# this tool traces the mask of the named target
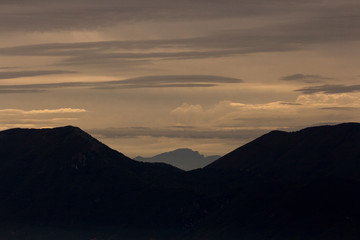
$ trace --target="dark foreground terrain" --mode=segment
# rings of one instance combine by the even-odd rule
[[[360,123],[347,123],[334,126],[325,126],[309,128],[296,132],[273,131],[235,150],[202,169],[186,172],[169,165],[137,162],[109,148],[78,128],[66,127],[51,129],[13,129],[0,132],[0,239],[19,240],[72,239],[76,240],[145,239],[280,239],[360,239]]]

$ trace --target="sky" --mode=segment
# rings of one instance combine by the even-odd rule
[[[18,127],[25,128],[43,128],[69,125],[78,126],[111,147],[131,157],[140,155],[146,157],[180,148],[191,148],[206,155],[225,154],[265,133],[275,129],[293,131],[310,126],[351,122],[360,122],[360,2],[356,0],[226,0],[220,1],[206,0],[185,0],[179,1],[157,0],[64,0],[60,1],[44,0],[0,0],[0,130]]]

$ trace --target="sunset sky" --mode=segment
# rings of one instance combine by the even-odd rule
[[[0,0],[0,130],[17,127],[28,128],[39,128],[69,125],[78,126],[106,144],[131,157],[139,155],[148,156],[182,147],[188,147],[207,155],[217,154],[222,155],[271,130],[278,129],[292,131],[308,126],[360,121],[360,0],[235,0],[184,0],[180,1],[158,0],[64,0],[60,1],[42,0]]]

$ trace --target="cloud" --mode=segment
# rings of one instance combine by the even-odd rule
[[[243,83],[241,79],[220,76],[206,75],[162,75],[158,76],[147,76],[125,79],[126,80],[110,81],[88,82],[71,82],[53,83],[31,84],[7,85],[0,85],[0,93],[28,93],[45,91],[50,89],[65,88],[86,88],[107,90],[120,89],[145,88],[156,88],[201,87],[212,87],[221,84]]]
[[[69,71],[51,70],[46,70],[48,71],[43,70],[41,71],[9,71],[3,72],[5,71],[0,71],[0,79],[10,79],[26,77],[42,76],[46,75],[50,75],[65,74],[75,73],[77,72]]]
[[[139,20],[148,21],[155,18],[166,22],[169,18],[189,19],[193,17],[207,20],[216,17],[230,17],[233,13],[234,21],[247,19],[250,15],[248,28],[222,27],[227,30],[199,33],[197,37],[185,37],[176,39],[165,36],[161,39],[147,40],[82,42],[70,43],[51,43],[8,47],[0,49],[0,55],[9,56],[58,56],[58,65],[106,65],[110,63],[118,63],[130,65],[141,64],[164,59],[170,60],[211,58],[253,53],[291,51],[310,49],[314,45],[332,43],[355,42],[360,40],[360,3],[353,1],[328,1],[325,7],[321,0],[309,1],[291,1],[273,0],[269,1],[261,0],[254,1],[246,0],[239,1],[227,0],[228,4],[212,1],[195,1],[179,4],[163,0],[149,3],[145,1],[126,2],[126,9],[122,1],[82,2],[79,6],[75,2],[66,0],[65,2],[48,4],[43,3],[35,8],[24,3],[20,5],[15,4],[9,9],[3,6],[0,11],[0,31],[10,26],[12,33],[16,27],[23,30],[32,28],[23,23],[50,30],[78,28],[87,28],[96,29],[107,24],[116,24],[117,21],[127,21],[133,18]],[[251,23],[256,20],[263,23],[252,27]],[[15,20],[26,16],[26,21]],[[18,11],[22,14],[10,14]],[[287,21],[278,21],[283,17]],[[29,15],[23,14],[27,11]]]
[[[60,2],[39,0],[30,1],[1,1],[0,16],[0,31],[4,32],[25,31],[51,31],[81,29],[97,29],[103,27],[113,26],[119,23],[124,23],[144,21],[167,21],[204,20],[224,18],[270,16],[291,16],[302,22],[310,18],[315,24],[305,31],[316,34],[314,30],[318,31],[317,35],[324,35],[323,40],[327,37],[324,33],[328,33],[329,29],[338,30],[340,26],[346,26],[341,32],[333,34],[341,35],[348,28],[354,28],[358,22],[356,18],[359,11],[359,2],[350,0],[336,1],[327,1],[325,6],[321,0],[308,1],[280,0],[225,0],[220,2],[216,1],[195,0],[185,0],[178,2],[163,0],[148,1],[144,0],[124,0],[120,1],[108,0],[99,1],[91,0],[64,0]],[[317,27],[325,24],[326,28]],[[300,32],[306,28],[299,28]],[[317,21],[313,20],[317,16]]]
[[[350,111],[357,110],[357,108],[351,107],[323,107],[325,108],[320,108],[320,110],[332,110],[336,111],[340,110],[341,111]]]
[[[15,69],[18,67],[0,67],[0,70],[6,70],[11,69]]]
[[[0,109],[0,114],[5,115],[28,115],[47,114],[53,114],[72,113],[83,113],[88,111],[84,109],[68,108],[60,108],[58,109],[48,109],[32,110],[12,109]]]
[[[132,88],[149,88],[172,87],[212,87],[221,84],[241,83],[244,82],[240,79],[220,76],[206,75],[161,75],[159,76],[148,76],[132,78],[119,81],[112,81],[104,83],[98,82],[98,86],[94,86],[94,88],[101,89]]]
[[[116,138],[137,137],[141,137],[145,136],[156,137],[179,138],[204,139],[236,139],[240,140],[247,139],[251,139],[256,137],[266,132],[266,130],[262,129],[233,129],[229,130],[223,129],[216,129],[218,130],[203,128],[198,128],[194,127],[186,128],[171,127],[165,128],[150,128],[142,127],[140,128],[116,128],[94,129],[87,129],[88,132],[101,138]]]
[[[8,119],[4,119],[0,120],[2,127],[1,129],[3,129],[3,125],[12,126],[12,128],[24,124],[34,124],[34,126],[42,125],[44,124],[48,125],[56,123],[60,123],[64,122],[75,121],[79,119],[77,118],[43,118],[39,119],[25,118],[19,118],[17,119],[12,119],[10,124]]]
[[[120,82],[126,84],[130,83],[131,84],[155,84],[182,83],[239,83],[244,82],[240,79],[220,76],[204,75],[160,75],[158,76],[147,76],[128,79],[120,81],[116,81],[116,84]]]
[[[319,0],[298,2],[294,1],[276,0],[243,0],[239,1],[231,0],[225,0],[221,2],[200,0],[185,0],[178,2],[163,0],[154,0],[150,2],[145,0],[122,0],[120,1],[108,0],[99,1],[91,0],[86,1],[82,0],[64,0],[60,2],[51,2],[42,0],[22,1],[6,1],[1,1],[0,16],[0,31],[41,31],[75,29],[95,29],[101,27],[113,26],[118,23],[123,22],[156,21],[183,21],[184,19],[191,20],[203,20],[225,18],[242,16],[273,15],[277,15],[286,12],[294,12],[298,7],[302,7],[304,12],[308,11],[312,8],[321,9],[322,5],[319,6]],[[330,7],[334,5],[329,3]]]
[[[176,108],[172,111],[173,114],[177,114],[179,113],[183,114],[184,113],[186,114],[191,113],[195,113],[204,112],[204,110],[202,106],[198,104],[194,105],[191,105],[187,103],[183,103],[182,105]]]
[[[273,129],[282,126],[287,126],[285,125],[281,125],[280,122],[285,122],[289,120],[287,116],[292,116],[299,105],[289,105],[279,101],[261,104],[251,104],[228,101],[222,101],[208,108],[205,108],[198,104],[191,104],[185,103],[171,111],[171,116],[173,116],[175,122],[179,125],[197,124],[195,126],[202,126],[224,128],[234,128],[245,127],[247,128],[252,127],[260,129]],[[278,115],[282,115],[281,119],[278,119]],[[260,121],[254,121],[254,119],[258,119]],[[277,121],[270,121],[275,119]]]
[[[15,120],[14,118],[8,119],[4,118],[0,119],[0,130],[4,130],[12,128],[50,128],[58,126],[63,126],[71,124],[68,122],[73,122],[79,119],[77,118],[65,118],[61,117],[57,118],[29,118],[28,119],[29,115],[17,115]],[[31,117],[35,117],[37,116],[31,115]]]
[[[265,41],[253,35],[258,33],[249,33],[249,36],[243,37],[248,33],[244,33],[234,30],[235,31],[222,32],[201,37],[193,38],[155,40],[133,41],[109,41],[91,42],[69,43],[56,43],[18,46],[12,47],[0,48],[0,55],[9,56],[62,57],[53,65],[64,66],[91,65],[107,65],[111,63],[128,66],[141,65],[158,60],[177,60],[192,59],[215,58],[231,56],[235,55],[262,52],[285,51],[300,49],[292,44],[277,44],[272,41]]]
[[[230,112],[234,111],[235,107],[231,105],[233,103],[229,101],[221,101],[209,108],[205,108],[199,104],[192,104],[184,103],[171,111],[170,114],[174,119],[178,125],[187,125],[192,124],[192,125],[196,124],[199,126],[211,126],[214,124],[214,120],[218,119]]]
[[[2,86],[0,86],[0,94],[17,94],[30,93],[34,93],[43,92],[46,90],[37,89],[15,89],[17,88],[18,88],[18,86],[14,87],[16,88],[14,89],[10,89],[5,85],[3,89],[2,90]]]
[[[285,105],[295,106],[299,106],[302,105],[302,104],[294,102],[280,102],[280,104]]]
[[[122,71],[139,71],[150,65],[151,70],[159,66],[152,63],[164,64],[164,60],[184,60],[220,58],[256,53],[282,52],[313,49],[320,44],[352,42],[356,45],[360,39],[359,15],[360,3],[348,0],[340,1],[328,1],[326,6],[319,0],[310,1],[260,0],[226,0],[222,2],[198,0],[194,1],[185,0],[180,3],[163,0],[148,1],[142,0],[122,1],[106,0],[102,1],[66,0],[59,2],[37,1],[1,1],[0,6],[0,31],[5,36],[8,31],[13,35],[3,41],[11,47],[0,47],[0,56],[10,60],[17,59],[9,57],[28,57],[36,63],[43,61],[54,67],[101,73],[107,75]],[[41,33],[28,41],[50,41],[40,34],[53,34],[61,36],[79,35],[72,38],[79,42],[85,35],[81,30],[90,30],[94,36],[87,42],[60,43],[65,40],[60,36],[58,41],[48,43],[23,45],[16,46],[17,42],[26,42],[26,40],[8,42],[22,35],[22,31]],[[174,29],[173,22],[187,22],[189,29],[182,34],[183,29],[179,29],[178,38],[163,30],[159,33],[158,21]],[[131,24],[137,32],[142,32],[143,25],[137,22],[147,23],[150,27],[143,32],[154,32],[147,37],[137,34],[133,36],[124,36],[119,29],[126,28]],[[303,74],[291,79],[283,79],[290,81],[316,82],[326,80],[323,76]],[[29,72],[13,72],[8,78],[28,76]],[[213,29],[208,21],[214,22],[221,17],[228,24],[220,23]],[[180,86],[189,87],[210,87],[215,85],[205,84],[184,85]],[[117,38],[134,40],[112,41],[97,41],[101,39],[117,39]],[[179,87],[178,85],[164,84],[157,87]],[[194,20],[200,20],[193,29],[190,25]],[[135,88],[139,85],[128,85],[127,88]],[[202,30],[196,31],[200,25]],[[72,40],[66,36],[66,41]],[[142,87],[154,87],[152,85]],[[112,29],[107,27],[116,26]]]
[[[279,79],[286,81],[295,81],[308,83],[312,83],[321,82],[324,80],[330,80],[334,78],[331,78],[325,77],[318,75],[313,75],[301,74],[297,73],[299,74],[288,75],[290,76],[285,76]]]
[[[300,92],[304,94],[326,93],[329,94],[344,93],[359,92],[360,90],[360,85],[343,85],[337,84],[339,85],[326,85],[316,86],[306,87],[299,89],[294,90],[297,92]]]
[[[229,101],[222,101],[210,107],[206,108],[199,104],[191,104],[185,103],[173,109],[170,113],[177,125],[190,125],[200,127],[212,127],[222,129],[253,128],[262,129],[279,129],[285,126],[289,126],[289,122],[294,126],[303,126],[310,125],[316,122],[320,123],[325,119],[331,119],[335,122],[350,121],[360,121],[359,115],[354,113],[354,111],[341,111],[341,115],[334,109],[349,110],[360,109],[360,95],[356,94],[326,94],[320,93],[318,94],[305,94],[298,96],[295,102],[288,102],[278,101],[255,104]]]
[[[348,121],[354,121],[359,120],[358,115],[351,110],[360,108],[360,95],[338,94],[313,94],[311,95],[301,95],[293,102],[287,102],[279,101],[260,103],[256,104],[230,101],[221,101],[216,104],[207,107],[197,103],[184,103],[174,108],[170,111],[174,124],[170,127],[159,128],[149,127],[127,128],[91,129],[90,132],[105,138],[129,138],[147,136],[159,138],[164,137],[170,138],[207,139],[221,139],[248,140],[274,129],[287,130],[295,130],[318,123],[328,123],[330,118],[333,123]],[[339,109],[343,110],[340,115],[335,109]],[[284,126],[289,126],[289,128],[284,128]]]
[[[317,93],[315,94],[306,94],[298,96],[296,102],[301,104],[307,107],[311,106],[324,109],[324,108],[349,107],[360,107],[360,99],[359,95],[352,95],[344,93],[338,94],[329,94]]]
[[[72,122],[79,120],[78,118],[73,116],[80,116],[77,114],[82,114],[87,112],[87,109],[71,108],[59,108],[57,109],[37,109],[33,110],[13,109],[0,109],[0,130],[12,128],[17,128],[21,127],[26,128],[39,128],[61,126],[68,125]]]

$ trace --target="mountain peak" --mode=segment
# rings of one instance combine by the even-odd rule
[[[59,127],[53,128],[52,129],[52,130],[59,131],[65,131],[72,132],[81,133],[85,133],[82,129],[76,126],[68,125],[66,126]]]
[[[34,164],[40,168],[51,165],[55,169],[78,169],[84,167],[98,166],[106,164],[110,161],[112,162],[120,160],[124,162],[133,161],[117,151],[111,149],[94,138],[79,128],[72,126],[63,127],[38,129],[25,129],[19,128],[6,130],[0,132],[0,155],[3,161],[12,164],[24,162]],[[51,160],[53,164],[46,164],[44,163]]]
[[[46,134],[55,135],[60,134],[64,135],[68,134],[72,134],[90,137],[92,137],[78,127],[68,125],[68,126],[59,127],[51,128],[42,128],[38,129],[32,128],[15,128],[2,131],[0,131],[0,135],[7,135],[7,136],[11,135],[15,136],[16,135],[21,135]]]

